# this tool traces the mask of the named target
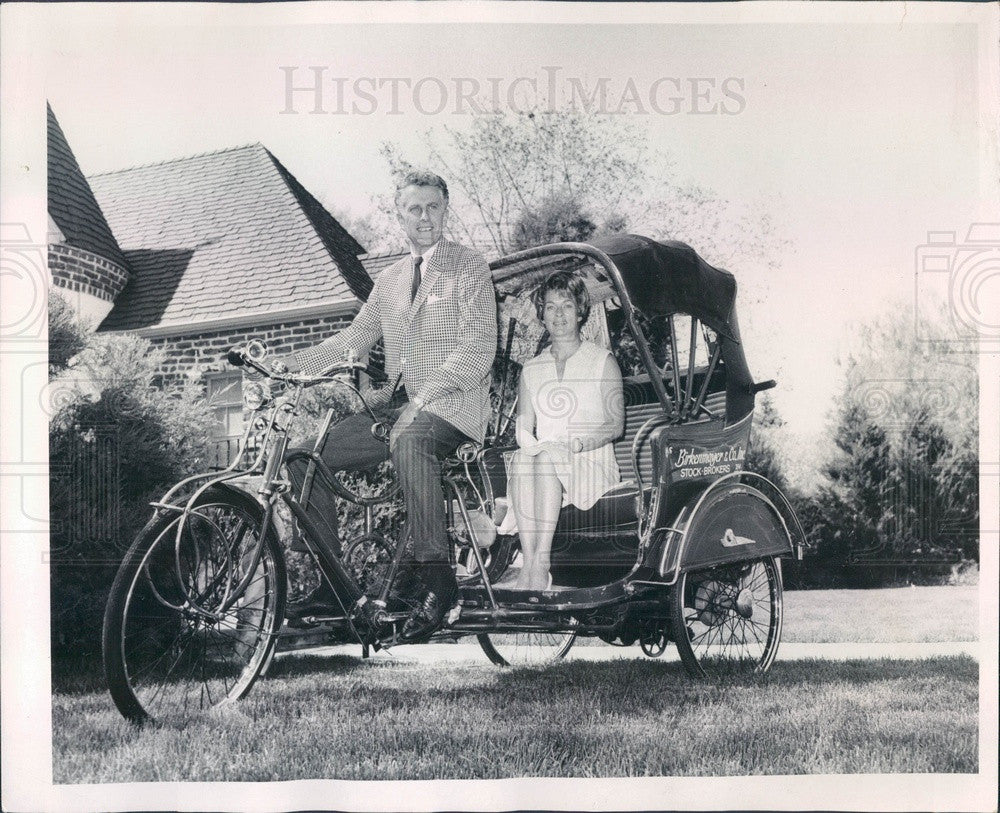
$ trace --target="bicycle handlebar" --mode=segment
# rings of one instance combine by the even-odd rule
[[[250,368],[267,378],[287,384],[310,386],[327,381],[339,381],[338,376],[346,373],[361,372],[365,374],[374,381],[381,383],[387,380],[386,374],[381,370],[357,361],[345,361],[333,366],[326,374],[309,376],[299,373],[278,373],[264,365],[256,359],[251,357],[245,349],[234,348],[227,352],[227,362],[233,366]]]

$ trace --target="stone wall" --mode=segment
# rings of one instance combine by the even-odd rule
[[[261,339],[267,343],[272,358],[301,350],[318,343],[340,331],[350,323],[353,313],[330,317],[318,317],[251,327],[236,327],[203,332],[181,334],[163,337],[149,337],[152,345],[163,350],[167,356],[161,369],[164,383],[181,383],[185,380],[198,381],[207,373],[233,369],[225,360],[227,351],[237,345],[244,344],[251,339]]]

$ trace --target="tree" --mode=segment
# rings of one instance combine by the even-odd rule
[[[498,254],[513,251],[520,225],[531,212],[539,212],[547,201],[570,200],[583,212],[599,206],[602,212],[616,211],[632,193],[630,180],[642,174],[646,147],[641,137],[621,121],[608,117],[591,117],[578,113],[527,113],[476,117],[467,132],[445,126],[439,133],[425,133],[426,163],[447,177],[453,189],[450,223],[454,236],[472,245],[489,245]],[[399,149],[388,143],[383,145],[383,152],[394,174],[401,174],[416,163],[401,155]]]
[[[744,463],[745,469],[765,477],[783,491],[788,491],[788,484],[784,473],[779,450],[781,431],[785,424],[778,413],[770,396],[765,394],[758,400],[754,414],[751,440]]]
[[[537,210],[524,210],[515,224],[512,239],[512,249],[517,250],[553,242],[584,241],[591,237],[597,229],[597,225],[582,211],[578,200],[564,195],[558,195],[543,200]]]
[[[814,556],[829,563],[903,567],[932,565],[978,558],[978,437],[977,410],[968,408],[979,400],[975,358],[933,352],[916,337],[941,333],[949,323],[939,315],[931,324],[916,326],[903,309],[897,309],[858,328],[855,346],[844,361],[845,381],[831,434],[837,450],[824,469],[826,482],[804,512],[809,515]]]
[[[390,199],[383,196],[372,199],[370,208],[363,214],[357,215],[345,208],[331,203],[323,203],[327,209],[348,233],[358,241],[369,254],[402,250],[406,250],[405,239],[398,225]]]
[[[686,240],[711,261],[721,264],[750,260],[772,262],[782,241],[760,207],[745,207],[719,198],[699,186],[680,180],[669,158],[651,148],[648,135],[635,122],[624,118],[567,111],[514,113],[475,117],[466,131],[448,127],[424,133],[423,156],[404,155],[399,147],[387,142],[381,148],[392,172],[398,176],[416,165],[428,166],[448,178],[451,194],[450,234],[454,239],[503,255],[536,238],[543,241],[573,234],[616,232],[628,229],[656,238]],[[391,208],[391,200],[383,198],[382,209]]]

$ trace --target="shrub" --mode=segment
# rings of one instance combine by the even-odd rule
[[[885,317],[858,330],[860,346],[846,359],[844,384],[831,433],[836,449],[824,469],[825,481],[816,494],[799,500],[798,509],[810,539],[806,560],[795,570],[803,586],[875,586],[910,581],[947,580],[952,572],[978,561],[978,428],[975,416],[978,391],[975,363],[959,354],[932,353],[915,339],[920,335],[938,335],[947,326],[940,320],[915,331],[905,313]]]
[[[49,424],[50,478],[52,647],[54,655],[89,654],[99,650],[101,620],[109,586],[124,551],[151,514],[147,503],[187,473],[205,467],[211,453],[206,430],[212,419],[198,389],[192,388],[168,390],[154,389],[152,383],[162,356],[150,351],[148,342],[131,334],[91,336],[85,349],[53,379],[59,405]]]
[[[48,361],[50,378],[66,368],[70,359],[82,351],[87,344],[87,330],[78,320],[75,313],[65,300],[56,291],[50,291],[48,302]]]

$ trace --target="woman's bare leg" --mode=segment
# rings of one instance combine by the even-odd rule
[[[553,460],[545,451],[537,456],[535,471],[534,507],[537,524],[534,565],[530,574],[529,590],[543,590],[548,587],[552,542],[562,503],[563,487],[557,475]]]
[[[518,452],[514,455],[510,485],[511,507],[515,514],[521,551],[522,565],[514,589],[528,589],[529,578],[533,564],[537,547],[537,532],[533,514],[534,504],[535,458]]]
[[[547,453],[543,452],[533,457],[520,455],[516,458],[512,480],[512,502],[517,520],[522,552],[523,565],[515,586],[518,589],[545,590],[548,585],[552,541],[562,502],[562,485],[558,478],[553,461]]]

